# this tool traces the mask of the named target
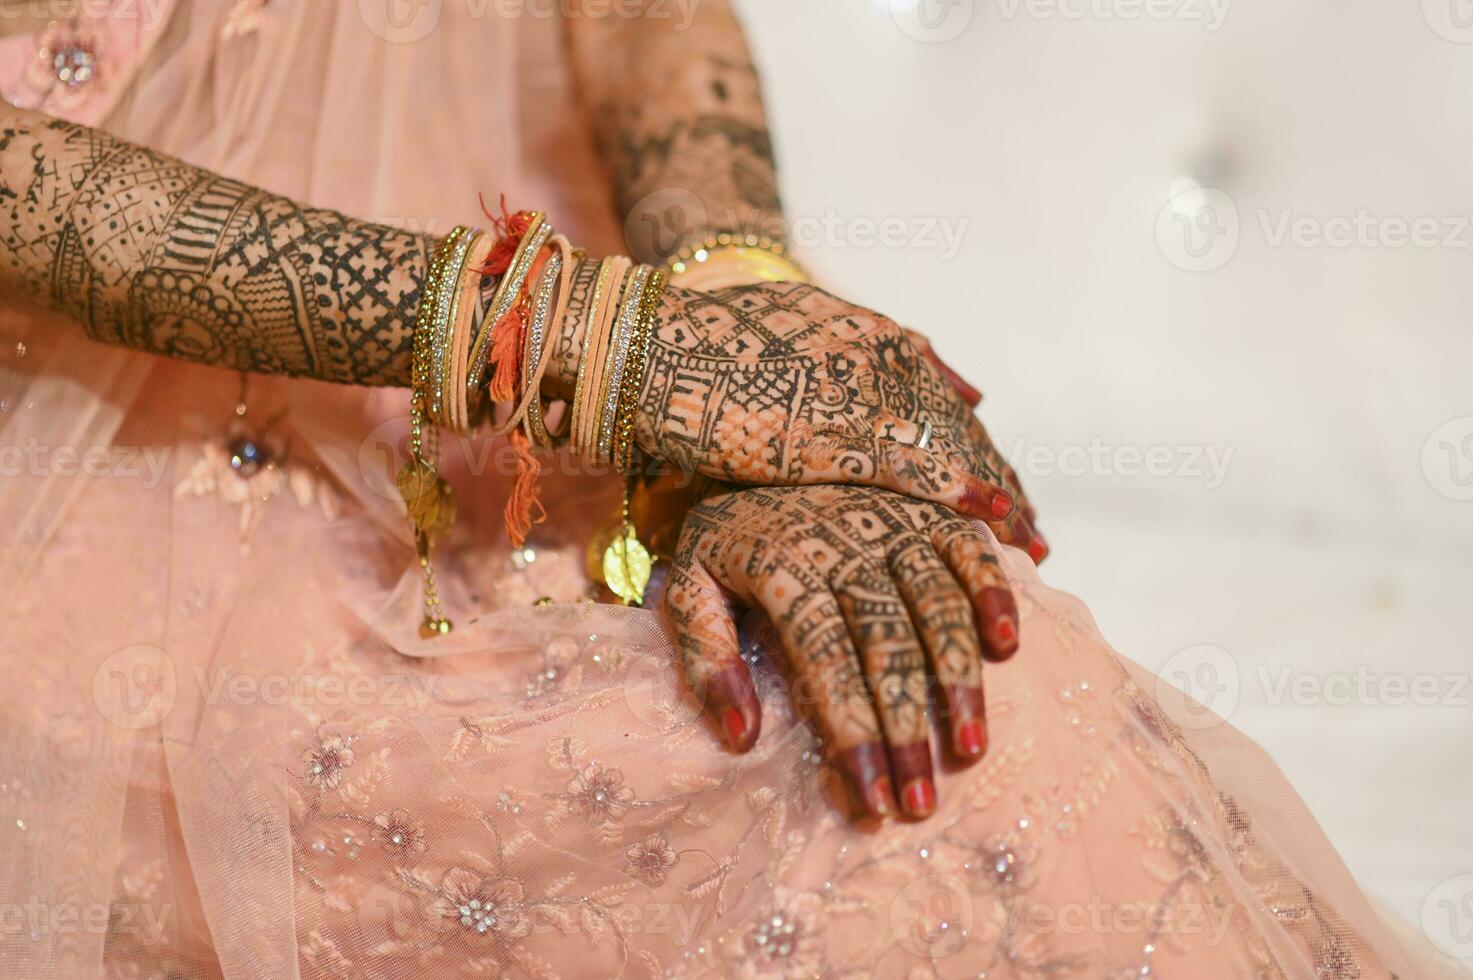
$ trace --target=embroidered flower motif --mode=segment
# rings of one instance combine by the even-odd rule
[[[333,789],[338,786],[345,770],[354,764],[354,753],[351,747],[352,739],[339,736],[331,736],[321,740],[318,745],[308,749],[304,754],[304,760],[307,765],[307,778],[313,784],[321,788]]]
[[[633,790],[625,785],[622,772],[617,769],[604,769],[598,762],[591,762],[569,783],[568,798],[574,810],[592,822],[605,822],[620,819],[635,799]]]
[[[24,79],[25,84],[37,94],[41,104],[54,111],[73,111],[93,95],[105,78],[104,64],[106,56],[106,31],[100,23],[89,20],[75,19],[68,22],[53,22],[40,34],[36,56],[28,64]]]
[[[493,878],[483,877],[465,868],[453,867],[443,875],[437,894],[431,906],[431,913],[445,926],[457,926],[474,935],[489,935],[504,939],[520,939],[531,931],[531,922],[523,907],[524,890],[520,882],[511,878]]]
[[[316,501],[326,521],[335,520],[340,510],[340,502],[336,492],[327,481],[319,478],[306,466],[285,461],[283,452],[273,445],[236,428],[223,439],[206,441],[201,448],[201,458],[175,488],[175,497],[217,495],[227,503],[240,506],[239,535],[242,553],[249,552],[249,537],[259,523],[266,503],[288,488],[300,507],[306,507]]]
[[[1035,881],[1034,851],[1013,834],[991,836],[983,844],[982,865],[978,870],[989,890],[999,895],[1014,895],[1029,889]]]
[[[740,957],[737,975],[746,980],[781,980],[792,977],[818,976],[822,971],[823,903],[817,895],[809,892],[793,892],[779,885],[774,891],[773,902],[766,912],[751,924],[734,952]]]
[[[633,845],[626,850],[625,863],[626,871],[634,877],[653,887],[663,884],[667,879],[669,870],[678,862],[678,856],[670,846],[669,841],[664,833],[655,833],[641,842]]]
[[[374,825],[373,838],[386,852],[396,855],[404,855],[422,853],[425,849],[425,834],[423,824],[412,819],[408,813],[400,808],[375,816],[373,820]]]

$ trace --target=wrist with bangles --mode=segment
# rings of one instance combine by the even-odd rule
[[[589,464],[629,474],[635,467],[635,417],[667,272],[619,256],[603,259],[592,296],[571,334],[578,339],[578,376],[560,433],[549,431],[543,386],[556,341],[570,312],[571,285],[579,255],[540,212],[505,212],[490,232],[459,225],[439,243],[428,269],[413,330],[410,458],[398,472],[398,485],[411,522],[424,581],[425,616],[419,632],[427,639],[450,632],[431,561],[432,548],[456,519],[454,493],[438,471],[439,430],[467,436],[481,428],[508,437],[517,453],[517,477],[505,512],[509,537],[518,548],[542,515],[536,487],[541,465],[534,451],[569,446]],[[628,484],[618,526],[604,551],[602,573],[606,584],[627,605],[641,601],[652,563],[629,518]],[[477,322],[477,296],[495,287],[484,316]]]

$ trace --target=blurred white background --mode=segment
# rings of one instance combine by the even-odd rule
[[[1043,578],[1086,599],[1113,645],[1225,713],[1276,757],[1369,893],[1415,924],[1441,881],[1473,871],[1473,638],[1473,133],[1466,110],[1473,87],[1473,9],[1463,0],[1237,0],[747,0],[742,6],[768,89],[789,213],[803,258],[826,286],[919,328],[987,395],[981,414],[1024,480],[1054,551]]]

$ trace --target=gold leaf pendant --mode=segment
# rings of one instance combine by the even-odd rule
[[[413,457],[400,468],[397,477],[398,488],[413,523],[418,531],[433,541],[454,524],[456,512],[454,492],[448,482],[438,474],[434,466],[421,457]]]
[[[639,605],[643,602],[655,559],[639,537],[630,512],[634,476],[625,482],[621,510],[615,521],[593,540],[588,559],[593,566],[589,573],[599,575],[612,593],[625,605]]]
[[[633,525],[627,522],[619,533],[604,551],[602,562],[603,577],[609,589],[627,605],[638,605],[642,603],[652,572],[653,560],[648,550],[641,542]]]

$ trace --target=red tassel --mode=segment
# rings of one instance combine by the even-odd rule
[[[528,534],[533,526],[546,520],[546,513],[538,494],[538,483],[542,464],[534,454],[530,440],[520,428],[510,434],[510,441],[516,453],[517,469],[514,485],[505,509],[505,521],[508,535],[514,548],[524,547]]]
[[[497,235],[497,240],[487,258],[476,271],[486,275],[503,275],[507,270],[531,224],[533,213],[528,211],[508,212],[505,195],[500,198],[501,216],[494,215],[486,205],[483,194],[479,196],[481,207]]]

